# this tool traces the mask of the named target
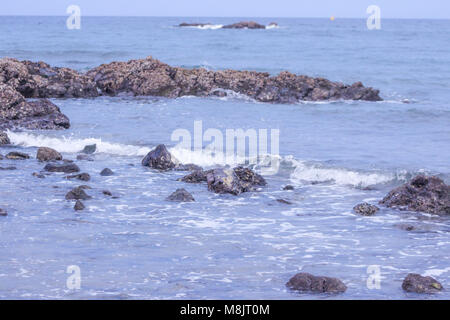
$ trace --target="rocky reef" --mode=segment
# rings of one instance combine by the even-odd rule
[[[263,25],[253,21],[242,21],[240,22],[223,26],[224,29],[263,29],[267,28]]]

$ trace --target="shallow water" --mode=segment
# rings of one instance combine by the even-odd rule
[[[53,100],[71,120],[72,129],[55,132],[9,132],[14,146],[0,148],[1,154],[16,150],[35,155],[38,146],[48,146],[61,151],[66,159],[73,159],[85,145],[96,143],[98,148],[93,162],[77,161],[82,171],[91,173],[92,181],[85,183],[63,179],[64,175],[54,173],[41,180],[31,175],[44,167],[35,159],[23,161],[1,160],[0,167],[17,166],[17,171],[0,171],[0,207],[7,209],[10,216],[0,218],[0,298],[129,299],[207,298],[212,299],[383,299],[450,298],[448,291],[427,297],[405,294],[401,289],[402,279],[410,272],[433,275],[446,287],[450,287],[450,224],[448,219],[423,214],[403,212],[382,208],[375,217],[359,217],[352,212],[353,206],[363,200],[376,204],[389,190],[421,172],[438,175],[450,183],[450,109],[448,103],[450,96],[449,44],[446,38],[450,28],[450,21],[386,20],[381,31],[367,31],[364,20],[278,19],[281,28],[266,30],[221,30],[180,29],[172,26],[189,19],[129,18],[84,18],[80,32],[65,30],[65,18],[34,18],[0,17],[0,55],[33,60],[43,60],[53,65],[67,66],[82,70],[110,61],[153,56],[169,64],[188,67],[251,69],[275,73],[285,70],[351,83],[357,81],[380,89],[384,102],[339,102],[284,105],[257,103],[244,97],[171,99],[147,97],[129,97]],[[159,173],[140,166],[141,158],[158,143],[165,143],[181,162],[193,162],[206,167],[213,165],[211,156],[179,148],[170,138],[174,130],[182,128],[193,132],[195,120],[203,122],[203,129],[216,128],[225,134],[225,129],[279,129],[281,167],[278,174],[266,176],[268,187],[237,197],[210,193],[205,186],[177,182],[184,172]],[[299,270],[315,274],[339,277],[348,285],[347,293],[337,296],[298,294],[287,291],[284,285]],[[85,202],[87,209],[77,214],[64,196],[69,189],[87,183],[94,199]],[[192,193],[197,202],[176,204],[163,200],[175,190],[182,187]],[[368,266],[381,266],[381,289],[369,289],[366,284]],[[69,290],[66,284],[70,264],[81,268],[81,290]],[[198,20],[221,24],[241,19],[211,19]],[[99,173],[107,166],[116,173],[110,177],[102,177]],[[401,224],[414,225],[418,230],[410,232],[400,229]],[[295,191],[281,191],[287,183],[295,186]],[[116,198],[103,196],[104,189],[110,190]],[[288,205],[275,201],[281,198],[293,203]]]

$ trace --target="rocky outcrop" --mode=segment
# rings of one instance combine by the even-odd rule
[[[240,22],[228,25],[223,26],[224,29],[263,29],[267,28],[265,26],[260,24],[253,21],[242,21]]]
[[[61,154],[55,150],[47,147],[39,147],[37,153],[36,158],[40,161],[44,162],[51,161],[62,160],[63,158]]]
[[[438,292],[443,290],[443,286],[439,282],[433,278],[429,276],[424,277],[418,274],[409,273],[402,283],[402,289],[407,292],[421,293],[425,293],[429,294]]]
[[[381,204],[391,208],[442,215],[450,215],[450,186],[445,184],[440,178],[430,176],[418,175],[409,182],[391,191],[380,203]]]
[[[379,211],[379,208],[376,206],[365,202],[357,205],[353,208],[354,212],[360,215],[365,216],[372,216],[377,212]]]
[[[0,132],[0,145],[7,145],[11,143],[9,138],[7,134],[3,132]]]
[[[89,71],[87,75],[94,80],[102,94],[115,96],[121,93],[146,96],[161,96],[173,98],[189,95],[199,96],[226,95],[228,90],[243,94],[261,102],[284,103],[294,103],[300,101],[344,100],[357,100],[380,101],[379,91],[371,88],[364,87],[361,82],[350,85],[334,82],[321,78],[313,78],[306,76],[300,76],[287,72],[283,72],[276,76],[271,76],[267,73],[260,72],[227,70],[219,71],[210,71],[203,69],[186,69],[167,65],[151,57],[145,59],[133,60],[126,62],[114,62],[102,65]]]
[[[298,291],[302,292],[323,293],[340,293],[345,292],[347,288],[345,284],[340,280],[336,278],[327,277],[319,276],[315,276],[308,273],[298,273],[287,282],[286,285],[289,289]]]
[[[206,175],[207,182],[209,190],[219,194],[223,194],[227,193],[235,195],[255,190],[257,186],[262,186],[266,185],[265,180],[259,175],[248,169],[240,167],[233,169],[222,169],[222,168],[210,170]]]
[[[207,182],[207,174],[213,171],[211,170],[206,171],[200,170],[195,170],[189,174],[177,180],[182,181],[188,183],[198,183]]]
[[[178,189],[168,197],[165,199],[169,201],[180,202],[191,202],[195,201],[194,197],[187,191],[186,190],[182,188],[183,189]]]
[[[173,157],[167,149],[165,145],[161,144],[147,154],[142,161],[142,165],[145,166],[160,170],[165,171],[173,169],[177,166],[179,162]]]

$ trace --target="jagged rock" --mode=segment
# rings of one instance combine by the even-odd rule
[[[325,277],[321,276],[314,276],[308,273],[298,273],[287,282],[286,285],[289,289],[303,292],[324,293],[340,293],[345,292],[347,288],[345,284],[340,280],[336,278]]]
[[[90,177],[91,178],[89,174],[87,173],[82,173],[80,174],[68,176],[66,176],[66,179],[77,179],[83,181],[90,181]]]
[[[435,293],[443,290],[443,286],[436,280],[430,276],[424,277],[418,274],[409,273],[402,283],[402,289],[407,292],[422,293]]]
[[[265,29],[265,26],[257,23],[253,21],[244,21],[240,22],[223,26],[224,29],[245,29],[243,28],[250,29]]]
[[[85,209],[85,206],[82,201],[78,200],[77,200],[74,206],[74,210],[76,211],[80,211]]]
[[[111,169],[107,168],[106,168],[104,169],[100,172],[101,177],[102,176],[110,176],[114,175],[114,173]]]
[[[239,167],[232,169],[214,169],[206,172],[206,178],[209,190],[221,194],[228,193],[238,195],[244,192],[247,192],[255,190],[255,186],[264,186],[267,184],[263,177],[247,168]],[[198,177],[201,177],[200,172]]]
[[[179,181],[182,181],[188,183],[196,183],[207,182],[207,174],[213,170],[204,171],[202,170],[197,170],[179,179]]]
[[[0,216],[7,216],[8,215],[6,210],[1,208],[0,209]]]
[[[187,191],[184,189],[177,189],[176,191],[169,196],[166,200],[170,201],[181,202],[191,202],[195,201],[195,200],[191,194]]]
[[[36,158],[40,161],[47,162],[47,161],[51,161],[62,160],[63,158],[61,154],[55,150],[47,147],[40,147],[37,152],[37,154]]]
[[[91,196],[87,195],[83,188],[81,187],[76,187],[67,193],[65,197],[66,200],[86,200],[91,199]]]
[[[268,185],[264,178],[260,175],[249,169],[240,166],[233,169],[236,174],[240,180],[243,184],[245,191],[249,191],[251,190],[253,186],[264,186]]]
[[[148,153],[142,161],[142,165],[145,166],[160,170],[169,170],[173,169],[178,165],[178,161],[170,154],[165,145],[159,145],[153,150]]]
[[[357,205],[352,209],[356,212],[354,213],[356,213],[363,216],[373,216],[379,209],[377,206],[369,204],[370,203],[362,203]]]
[[[445,184],[440,178],[421,175],[414,178],[409,182],[391,191],[380,203],[381,204],[391,208],[396,208],[401,210],[405,210],[435,214],[440,215],[450,215],[450,186]]]
[[[294,187],[291,185],[286,185],[283,189],[283,190],[288,191],[294,190]]]
[[[30,156],[28,154],[20,152],[11,152],[6,155],[7,160],[8,159],[13,160],[21,160],[30,159]]]
[[[86,145],[82,151],[81,152],[85,154],[91,154],[95,153],[97,147],[96,144],[92,144],[94,145]]]
[[[80,169],[77,165],[73,163],[68,163],[60,164],[48,163],[44,168],[45,171],[52,172],[74,173],[80,171]]]
[[[9,138],[6,133],[2,132],[0,132],[0,145],[7,145],[11,143]]]

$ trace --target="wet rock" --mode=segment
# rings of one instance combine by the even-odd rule
[[[13,166],[10,166],[6,167],[0,167],[0,170],[3,171],[7,171],[16,170],[17,168]]]
[[[195,200],[191,194],[187,191],[184,189],[177,189],[176,191],[169,196],[169,197],[165,199],[169,201],[182,202],[191,202],[195,201]]]
[[[33,176],[38,178],[43,179],[45,178],[45,175],[37,172],[32,173]]]
[[[341,293],[345,292],[347,288],[345,284],[340,280],[336,278],[325,277],[321,276],[314,276],[308,273],[298,273],[287,282],[286,285],[289,289],[303,292],[322,293]]]
[[[104,190],[102,191],[103,195],[110,196],[112,196],[112,193],[108,190]]]
[[[288,191],[294,190],[294,187],[291,185],[286,185],[283,189],[283,190]]]
[[[51,161],[62,160],[62,158],[63,158],[61,154],[55,150],[47,147],[40,147],[37,152],[37,154],[36,158],[40,161],[44,162]]]
[[[408,224],[399,224],[395,225],[395,226],[402,230],[408,231],[412,231],[416,230],[416,227],[412,225]]]
[[[7,145],[11,143],[9,138],[6,133],[2,132],[0,132],[0,145]]]
[[[274,22],[272,22],[268,24],[268,27],[278,27],[279,26],[278,23]]]
[[[169,153],[165,145],[161,144],[156,147],[156,148],[148,153],[142,161],[142,165],[145,166],[160,170],[169,170],[173,169],[178,165],[178,161]]]
[[[110,176],[114,175],[114,173],[111,169],[107,168],[106,168],[104,169],[100,172],[101,177],[102,176]]]
[[[78,200],[77,200],[74,206],[74,210],[76,211],[80,211],[85,209],[85,206],[82,201]]]
[[[196,170],[198,171],[193,171],[193,172],[179,179],[179,181],[182,181],[188,183],[198,183],[207,182],[207,174],[213,170],[206,171],[200,170]]]
[[[97,148],[96,144],[92,144],[94,145],[86,145],[82,151],[81,152],[85,154],[91,154],[95,153],[95,152]]]
[[[267,183],[263,177],[250,169],[239,166],[239,167],[234,168],[234,171],[240,180],[244,185],[245,190],[250,190],[254,186],[265,186],[268,184]]]
[[[223,26],[224,29],[265,29],[265,26],[257,23],[253,21],[242,21],[240,22],[228,25]]]
[[[30,159],[30,156],[28,154],[20,152],[11,152],[6,155],[7,160],[8,159],[13,160],[23,160]]]
[[[94,161],[94,159],[89,156],[85,154],[79,154],[81,155],[77,155],[76,159],[80,161]]]
[[[68,163],[60,164],[48,163],[44,168],[45,171],[49,172],[53,172],[72,173],[78,172],[81,170],[80,169],[77,165],[73,163]]]
[[[443,290],[443,286],[436,280],[430,276],[424,277],[418,274],[409,273],[402,283],[402,289],[407,292],[422,293],[427,293],[427,294],[439,292],[439,291]]]
[[[445,184],[440,178],[431,176],[419,175],[414,178],[409,182],[391,191],[380,203],[381,204],[391,208],[441,215],[450,215],[450,186]]]
[[[180,27],[202,27],[211,25],[211,23],[188,23],[184,22],[178,25]]]
[[[83,181],[90,181],[90,177],[91,178],[89,174],[87,173],[80,173],[80,174],[68,176],[66,176],[66,179],[77,179]]]
[[[76,187],[67,193],[65,197],[66,200],[87,200],[92,198],[91,196],[87,195],[83,188],[81,187]]]
[[[371,216],[375,215],[375,213],[379,211],[379,208],[377,206],[369,204],[370,203],[362,203],[357,205],[353,208],[354,212],[360,215],[365,216]]]
[[[0,216],[7,216],[8,215],[6,210],[1,208],[0,209]]]
[[[293,204],[292,203],[286,200],[282,199],[277,199],[276,201],[283,204],[289,205]]]
[[[263,177],[247,168],[238,167],[233,169],[214,169],[207,172],[206,177],[209,190],[220,194],[229,193],[234,195],[238,195],[244,192],[247,192],[255,190],[255,186],[263,186],[267,184]]]

